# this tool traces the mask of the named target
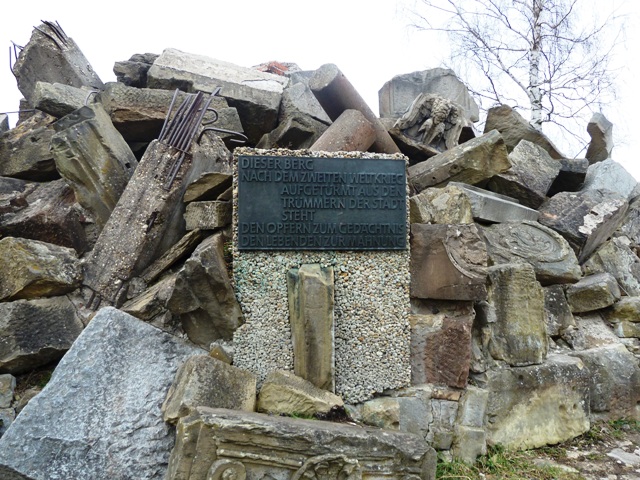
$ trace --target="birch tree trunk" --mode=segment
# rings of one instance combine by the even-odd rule
[[[542,17],[544,10],[544,4],[545,0],[531,0],[532,22],[532,32],[531,47],[529,53],[529,85],[527,89],[527,93],[530,101],[530,107],[531,115],[530,124],[539,131],[542,131],[542,125],[543,121],[542,116],[542,98],[540,86],[541,82],[540,61],[542,45]]]

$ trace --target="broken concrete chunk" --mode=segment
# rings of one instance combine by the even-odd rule
[[[489,267],[488,272],[488,301],[480,303],[477,313],[479,321],[478,326],[482,331],[487,343],[486,349],[493,359],[502,360],[513,366],[524,366],[543,363],[546,358],[549,344],[546,330],[543,289],[536,280],[533,267],[525,263],[514,263]]]
[[[446,225],[411,224],[411,297],[450,300],[481,300],[486,298],[486,289],[485,285],[487,261],[486,245],[475,224],[465,225]]]
[[[560,170],[548,191],[546,196],[551,197],[560,192],[566,191],[569,192],[575,192],[580,190],[584,182],[589,165],[588,160],[583,158],[577,159],[565,159],[563,158],[559,160],[560,162]]]
[[[462,189],[468,198],[471,205],[473,218],[478,221],[495,223],[509,222],[532,221],[537,220],[539,214],[536,210],[520,205],[516,199],[485,190],[477,187],[457,182],[450,182],[449,185]]]
[[[12,197],[6,212],[2,212],[3,208],[0,205],[0,234],[7,236],[26,238],[75,249],[78,254],[84,253],[88,248],[84,227],[80,222],[84,220],[82,214],[78,211],[73,190],[61,179],[46,183],[23,185],[24,193]],[[0,192],[0,200],[4,196]]]
[[[75,307],[66,296],[32,300],[20,300],[0,303],[0,338],[4,339],[0,343],[0,372],[8,372],[14,374],[18,374],[30,371],[47,364],[62,357],[71,346],[83,329],[83,325],[76,313]]]
[[[546,198],[547,192],[560,171],[561,166],[559,162],[550,157],[548,153],[541,147],[526,140],[521,140],[509,155],[509,160],[512,165],[510,169],[491,178],[486,187],[492,191],[518,199],[521,204],[534,209],[538,208]]]
[[[217,200],[220,195],[232,185],[232,174],[217,172],[205,172],[199,177],[187,186],[183,200],[186,203],[193,201]]]
[[[36,112],[33,116],[18,125],[14,128],[0,135],[0,175],[5,176],[37,181],[46,181],[59,178],[49,146],[54,132],[52,125],[56,118],[41,112]]]
[[[576,322],[572,313],[564,292],[562,285],[552,285],[544,288],[544,294],[546,321],[547,332],[549,336],[556,337],[562,334],[569,329],[576,327]]]
[[[621,296],[619,288],[616,280],[610,273],[599,273],[582,278],[580,281],[568,287],[566,293],[567,299],[573,313],[577,313],[588,312],[601,309],[613,305]]]
[[[146,87],[147,81],[147,72],[159,55],[150,53],[146,53],[144,54],[134,54],[126,61],[115,62],[113,70],[118,82],[131,87],[143,88]]]
[[[511,167],[503,139],[498,131],[492,131],[482,136],[474,139],[436,156],[412,166],[408,170],[410,184],[419,192],[430,186],[443,186],[450,182],[456,181],[471,184],[476,184],[486,180],[499,173],[506,171]]]
[[[221,234],[215,234],[200,244],[178,273],[175,286],[167,305],[170,311],[180,317],[183,328],[191,341],[206,348],[214,341],[221,338],[227,340],[231,339],[235,330],[243,323],[243,316],[231,285],[224,257],[224,239]]]
[[[612,131],[613,125],[603,114],[596,112],[591,118],[587,126],[587,131],[591,137],[591,141],[587,150],[586,157],[590,164],[603,161],[609,158],[614,147]]]
[[[257,411],[275,414],[311,416],[317,413],[327,413],[334,407],[344,406],[341,397],[320,388],[288,371],[277,370],[268,374],[259,392],[256,407]]]
[[[78,109],[87,104],[92,94],[93,90],[86,88],[79,88],[59,83],[55,83],[37,82],[35,88],[32,101],[35,108],[48,114],[58,118],[62,117]]]
[[[334,283],[334,272],[332,267],[322,267],[318,264],[305,264],[296,269],[290,269],[287,275],[288,298],[294,361],[294,371],[296,375],[310,382],[317,387],[331,392],[335,392]]]
[[[472,123],[479,121],[479,108],[469,93],[467,88],[456,76],[452,70],[441,68],[432,69],[394,76],[391,80],[387,81],[378,92],[380,117],[385,118],[390,117],[396,119],[400,118],[408,109],[416,97],[422,93],[435,94],[450,100],[464,107],[465,119]]]
[[[297,113],[283,119],[275,129],[268,133],[262,136],[256,147],[266,149],[278,148],[297,149],[305,149],[311,147],[327,128],[325,124],[316,120],[309,116]]]
[[[629,199],[633,196],[638,184],[637,180],[620,164],[612,159],[608,159],[589,166],[584,183],[582,187],[582,191],[591,190],[606,190],[617,193]]]
[[[376,132],[376,139],[372,147],[374,151],[381,153],[399,153],[400,151],[389,135],[386,129],[379,120],[346,77],[335,64],[325,64],[318,69],[309,81],[309,87],[329,117],[335,121],[346,109],[354,109],[360,111],[363,115],[373,126]]]
[[[411,384],[416,385],[427,383],[459,388],[466,388],[471,359],[471,330],[475,314],[472,302],[453,302],[428,300],[422,300],[420,304],[419,312],[409,316],[411,328]]]
[[[17,80],[18,88],[30,105],[34,105],[33,95],[37,82],[58,83],[78,88],[84,86],[100,90],[104,85],[73,39],[67,36],[58,23],[45,21],[41,26],[35,28],[29,41],[21,51],[16,62],[13,66],[12,71]]]
[[[172,89],[179,88],[192,92],[198,91],[213,92],[217,87],[221,87],[220,96],[226,98],[230,106],[236,108],[250,143],[256,144],[264,133],[270,132],[276,126],[283,89],[288,83],[288,78],[247,68],[199,55],[190,54],[173,49],[166,49],[154,62],[148,73],[148,87],[153,88]]]
[[[200,406],[215,408],[224,408],[251,412],[255,410],[256,396],[256,377],[251,373],[215,359],[207,355],[196,355],[186,360],[181,366],[162,406],[163,417],[166,422],[175,424],[181,418],[191,414]]]
[[[630,296],[640,295],[640,259],[628,246],[626,237],[614,237],[605,243],[584,263],[583,267],[584,273],[588,275],[596,273],[609,273],[614,276],[623,293]]]
[[[205,234],[201,229],[196,229],[189,232],[151,265],[141,273],[140,277],[148,284],[149,284],[159,277],[163,272],[179,260],[191,254],[204,238]]]
[[[605,241],[610,237],[623,221],[628,205],[625,198],[612,192],[595,190],[574,193],[568,192],[561,192],[549,199],[541,206],[539,222],[561,234],[569,243],[576,253],[579,262],[583,262]]]
[[[489,398],[487,408],[487,442],[494,445],[499,444],[511,449],[525,449],[557,444],[586,432],[590,428],[589,413],[589,373],[580,359],[562,355],[551,355],[543,365],[492,370],[488,372],[488,384]]]
[[[572,283],[579,280],[582,273],[575,254],[565,239],[553,230],[533,221],[525,221],[520,223],[512,222],[491,225],[482,228],[486,240],[489,257],[492,264],[518,263],[530,263],[534,268],[537,280],[543,285],[547,285],[559,283]]]
[[[70,292],[79,286],[82,277],[80,264],[74,251],[68,248],[33,240],[9,237],[0,239],[0,269],[3,273],[0,277],[0,299],[7,300],[61,295]]]
[[[297,113],[303,114],[312,118],[326,125],[330,125],[332,122],[311,91],[309,87],[309,79],[301,75],[291,76],[291,83],[284,88],[279,117],[279,121],[283,121],[287,117]]]
[[[416,223],[451,224],[469,224],[473,223],[472,205],[466,191],[458,185],[450,184],[442,188],[428,188],[410,198],[410,223]]]
[[[191,231],[196,229],[211,230],[222,228],[231,223],[232,210],[232,206],[230,202],[214,201],[198,201],[189,203],[186,207],[184,217],[187,231]]]
[[[109,117],[100,104],[93,104],[75,111],[58,121],[56,125],[56,132],[51,141],[51,150],[54,156],[57,169],[73,189],[78,202],[92,214],[100,231],[110,216],[138,164],[137,160],[129,147],[112,123]]]
[[[305,420],[201,407],[194,415],[181,419],[178,425],[176,445],[171,455],[167,479],[192,478],[199,472],[211,472],[212,478],[265,478],[325,478],[329,479],[350,478],[418,478],[425,480],[435,480],[436,453],[419,435],[313,420]],[[248,445],[255,446],[256,456],[246,454]],[[276,454],[271,454],[274,444],[278,445]]]
[[[0,440],[0,477],[45,480],[56,478],[103,479],[106,471],[114,478],[164,479],[170,450],[174,442],[174,431],[162,419],[161,404],[180,364],[193,355],[206,353],[113,308],[104,308],[97,313],[58,365],[46,388],[29,402],[11,428]]]
[[[485,125],[485,134],[494,129],[499,131],[502,135],[508,150],[511,151],[516,147],[521,140],[527,140],[542,147],[553,159],[560,159],[564,157],[547,137],[537,130],[516,111],[506,105],[500,105],[500,106],[489,109]]]
[[[372,124],[366,119],[362,113],[357,110],[347,109],[339,116],[331,126],[327,128],[324,132],[313,144],[310,148],[311,151],[367,151],[370,146],[374,143],[376,137],[376,133]]]

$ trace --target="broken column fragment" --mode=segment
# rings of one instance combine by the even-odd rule
[[[455,182],[449,182],[449,186],[456,187],[462,190],[470,202],[473,218],[478,221],[496,223],[524,221],[536,221],[540,214],[535,210],[521,205],[513,198],[463,183]]]
[[[331,126],[326,129],[310,148],[311,151],[367,151],[370,146],[374,143],[376,137],[376,133],[372,124],[358,110],[347,109],[339,116]]]
[[[591,141],[589,145],[585,156],[591,165],[592,164],[605,160],[610,157],[613,149],[613,125],[603,114],[596,112],[591,118],[587,126],[587,131],[591,137]]]
[[[102,89],[104,85],[72,38],[68,37],[57,22],[46,22],[35,28],[29,41],[21,51],[12,70],[18,84],[18,88],[30,105],[34,104],[33,94],[38,81],[68,85],[75,87],[87,86],[96,89]]]
[[[92,213],[100,230],[105,225],[132,175],[138,163],[130,148],[114,127],[109,117],[100,104],[94,104],[81,108],[59,120],[55,126],[56,132],[51,141],[51,150],[54,156],[57,169],[74,190],[76,198],[81,205]]]
[[[411,229],[411,296],[416,298],[452,300],[482,300],[486,298],[486,278],[487,256],[486,245],[475,224],[453,225],[412,224]]]
[[[476,184],[489,179],[494,175],[508,170],[511,166],[502,136],[496,131],[492,131],[443,153],[412,166],[408,170],[410,184],[419,192],[430,186],[443,186],[449,182],[454,181],[472,184]]]
[[[288,292],[289,315],[291,326],[294,361],[294,371],[296,375],[310,382],[317,387],[331,392],[335,392],[334,313],[334,283],[332,267],[322,267],[318,264],[306,264],[297,269],[290,269],[287,276]]]
[[[178,88],[192,92],[198,91],[212,92],[221,87],[220,96],[226,98],[230,106],[236,107],[249,142],[255,145],[264,133],[269,132],[275,128],[277,121],[283,89],[288,84],[288,78],[239,66],[204,56],[191,54],[172,49],[165,49],[148,71],[148,88],[174,89]]]
[[[373,126],[376,132],[376,139],[372,147],[374,151],[381,153],[400,153],[399,149],[389,135],[386,129],[342,72],[333,64],[325,64],[318,69],[309,81],[309,85],[312,91],[330,118],[335,121],[346,109],[354,109],[360,111]]]

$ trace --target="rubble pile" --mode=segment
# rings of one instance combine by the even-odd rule
[[[634,178],[612,159],[612,125],[598,113],[587,128],[592,139],[585,159],[570,159],[508,105],[489,110],[483,134],[475,131],[479,110],[463,84],[449,70],[437,69],[394,77],[380,89],[380,119],[374,114],[339,68],[331,64],[303,72],[294,64],[271,62],[252,69],[172,49],[156,54],[137,54],[114,65],[117,83],[102,83],[74,41],[54,22],[43,22],[20,53],[13,70],[28,109],[13,129],[0,117],[0,478],[39,480],[54,478],[146,478],[150,479],[285,478],[435,478],[435,451],[471,462],[491,444],[523,449],[561,442],[587,431],[594,419],[640,418],[640,191]],[[234,334],[246,319],[233,284],[233,150],[240,145],[256,149],[289,149],[305,153],[360,151],[406,155],[410,198],[410,385],[380,392],[354,405],[344,402],[320,365],[317,386],[290,371],[274,370],[263,383],[253,372],[233,366]],[[45,389],[16,389],[32,372],[56,366]],[[303,291],[320,273],[303,270],[291,288]],[[350,424],[273,417],[258,412],[342,420]],[[300,352],[310,365],[331,348]],[[349,275],[349,271],[327,269],[328,275]],[[312,309],[317,299],[304,290]]]

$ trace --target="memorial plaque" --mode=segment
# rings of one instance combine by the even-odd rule
[[[405,161],[386,159],[256,156],[238,156],[238,250],[402,250],[406,248],[406,178]]]

